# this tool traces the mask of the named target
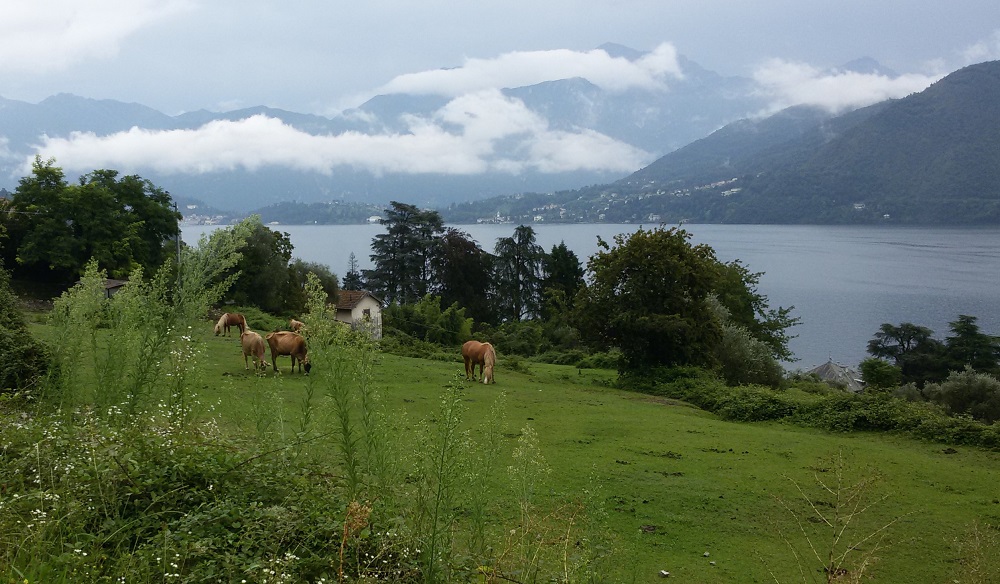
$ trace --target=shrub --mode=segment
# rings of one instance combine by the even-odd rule
[[[783,419],[794,414],[797,408],[797,404],[782,394],[759,387],[740,387],[731,392],[722,401],[717,412],[724,419],[735,421],[753,422]]]
[[[902,371],[900,367],[878,358],[867,358],[861,362],[860,369],[864,382],[868,388],[889,388],[898,387],[902,381]]]
[[[932,403],[908,401],[889,391],[864,392],[859,394],[836,392],[823,395],[801,391],[793,380],[790,391],[782,392],[759,386],[729,387],[708,371],[693,367],[656,368],[645,375],[627,374],[620,376],[617,384],[618,388],[683,400],[728,420],[747,421],[787,420],[805,426],[840,432],[861,431],[876,431],[895,432],[944,443],[975,445],[990,448],[1000,448],[1000,424],[988,425],[968,415],[948,416],[944,409]]]
[[[0,527],[8,535],[30,528],[32,535],[19,546],[4,546],[0,564],[30,580],[109,581],[123,573],[138,581],[159,581],[165,574],[183,576],[185,581],[256,581],[260,571],[275,570],[275,581],[312,581],[338,573],[336,550],[347,503],[339,497],[335,479],[291,458],[272,454],[246,454],[246,446],[221,437],[179,433],[174,426],[158,424],[156,433],[111,428],[95,416],[75,419],[39,417],[25,423],[3,424],[3,441],[9,445],[0,479],[16,497],[7,498]],[[416,579],[401,547],[391,549],[384,536],[369,532],[355,542],[361,553],[347,555],[345,572],[387,576],[397,582]],[[363,564],[366,555],[392,559],[393,574],[380,574]]]
[[[449,345],[459,344],[472,337],[472,319],[465,316],[465,309],[454,303],[446,309],[441,310],[441,298],[437,296],[427,295],[416,304],[400,305],[390,305],[383,313],[383,325],[385,334],[391,335],[397,332],[428,342]]]
[[[594,353],[583,358],[576,366],[582,369],[616,369],[621,361],[621,353],[615,349],[610,351]]]
[[[1000,419],[1000,381],[988,374],[977,372],[967,367],[964,371],[951,373],[947,379],[940,384],[927,384],[924,391],[930,400],[945,407],[948,412],[956,414],[967,414],[973,418],[991,424]]]
[[[215,321],[225,312],[236,312],[244,315],[248,327],[260,333],[264,336],[265,333],[281,330],[288,330],[288,320],[265,312],[258,308],[253,306],[223,306],[217,311],[210,312],[210,320]]]
[[[535,361],[559,365],[572,365],[577,366],[587,355],[581,350],[570,350],[562,351],[550,350],[536,357]]]
[[[488,340],[505,353],[518,355],[526,357],[532,357],[549,349],[549,343],[545,336],[543,326],[537,321],[518,321],[504,323],[494,331]]]
[[[34,387],[48,372],[50,364],[50,356],[46,347],[32,337],[25,329],[13,330],[0,326],[0,391],[13,391],[17,392]]]
[[[18,308],[17,298],[11,288],[9,275],[0,262],[0,391],[18,391],[35,386],[39,379],[44,378],[49,368],[50,356],[47,348],[29,334],[23,316]]]
[[[721,327],[721,338],[715,349],[720,374],[727,384],[733,386],[748,384],[764,385],[776,388],[781,384],[783,377],[783,370],[774,357],[770,346],[751,335],[747,329],[727,323]]]

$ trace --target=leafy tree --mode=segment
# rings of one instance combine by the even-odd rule
[[[584,284],[584,269],[579,259],[573,251],[569,249],[563,241],[553,247],[550,253],[543,258],[543,289],[553,289],[562,291],[567,298],[573,298]]]
[[[783,379],[783,371],[773,354],[772,348],[764,341],[752,335],[750,331],[733,320],[727,308],[722,305],[717,296],[711,295],[707,300],[721,324],[721,333],[719,341],[715,348],[715,357],[719,365],[719,373],[728,385],[735,386],[749,384],[766,385],[777,388]]]
[[[236,267],[242,257],[242,249],[258,221],[251,217],[229,227],[215,230],[200,237],[197,246],[183,248],[177,279],[178,283],[173,295],[175,313],[177,322],[201,318],[210,306],[220,301],[241,274]]]
[[[494,273],[494,302],[501,320],[512,321],[538,317],[541,313],[542,297],[542,268],[545,255],[544,249],[536,243],[534,230],[529,226],[520,225],[516,228],[512,237],[498,239],[495,248]]]
[[[759,278],[764,274],[752,272],[736,259],[728,263],[717,263],[715,267],[717,271],[717,282],[714,287],[715,296],[727,312],[728,323],[746,329],[751,336],[766,344],[775,359],[790,361],[795,360],[787,344],[793,336],[788,334],[789,329],[798,324],[800,319],[791,316],[792,307],[770,308],[767,297],[758,291]]]
[[[933,331],[928,328],[909,323],[903,323],[897,326],[884,322],[867,345],[867,352],[875,357],[890,360],[901,369],[902,383],[916,383],[919,387],[928,381],[941,381],[947,373],[945,345],[932,337]]]
[[[543,257],[543,316],[546,321],[557,320],[566,322],[567,309],[571,306],[572,300],[584,284],[584,269],[576,254],[566,246],[564,241],[553,247],[550,253]]]
[[[448,305],[455,303],[466,308],[470,316],[479,322],[493,322],[493,312],[488,295],[491,283],[492,256],[481,248],[477,242],[467,233],[454,228],[447,228],[440,239],[440,248],[433,263],[442,303]]]
[[[414,206],[393,201],[381,222],[388,232],[378,235],[373,238],[371,259],[376,267],[365,271],[365,278],[374,292],[387,302],[404,304],[417,302],[427,294],[432,285],[432,261],[438,251],[437,237],[444,231],[443,222],[438,212],[429,210],[421,210]]]
[[[365,287],[364,279],[358,267],[358,262],[354,252],[351,252],[349,256],[349,263],[348,270],[342,281],[341,288],[345,290],[363,290]]]
[[[288,299],[285,305],[285,310],[295,313],[299,313],[305,310],[307,297],[306,290],[306,284],[310,273],[315,275],[317,284],[331,302],[335,301],[339,295],[338,278],[327,265],[314,262],[308,262],[296,257],[289,266],[290,276]]]
[[[949,324],[952,335],[946,338],[945,344],[949,368],[953,370],[960,370],[966,367],[970,367],[976,371],[993,373],[1000,372],[1000,338],[987,335],[981,332],[974,316],[959,315],[958,319]]]
[[[869,388],[884,389],[895,388],[900,386],[902,382],[902,372],[900,368],[882,359],[872,357],[864,360],[860,364],[860,369],[865,385]]]
[[[394,330],[424,341],[447,345],[459,344],[471,338],[472,319],[465,316],[465,310],[454,303],[442,311],[440,297],[429,294],[415,304],[391,305],[383,312],[383,324],[386,329]]]
[[[8,195],[0,198],[0,261],[3,261],[4,265],[12,267],[16,266],[17,248],[22,236],[20,227],[21,223],[18,219],[20,215],[14,211],[13,206],[9,198],[10,194],[5,189],[1,194]]]
[[[574,319],[585,340],[599,349],[620,348],[621,354],[620,371],[647,371],[649,367],[687,365],[724,369],[730,383],[759,383],[776,384],[782,372],[775,359],[787,355],[787,328],[798,322],[789,315],[790,309],[771,310],[765,297],[756,291],[757,274],[751,273],[739,263],[721,263],[710,246],[690,244],[691,234],[681,228],[659,228],[614,236],[614,247],[599,239],[599,251],[588,260],[589,281],[576,297]]]
[[[640,229],[631,235],[616,234],[613,247],[603,240],[598,241],[600,250],[588,260],[590,283],[577,296],[576,321],[585,338],[599,348],[619,347],[622,352],[621,369],[636,371],[658,365],[670,366],[684,364],[714,366],[715,349],[721,338],[721,325],[706,299],[715,289],[719,263],[710,246],[689,244],[690,234],[683,230],[658,228],[651,230]]]
[[[271,312],[280,312],[285,311],[292,274],[289,269],[293,247],[288,234],[275,231],[262,224],[259,217],[255,215],[246,220],[248,231],[242,250],[242,256],[234,268],[239,272],[238,278],[228,292],[227,298],[238,304],[257,306],[263,310]]]
[[[167,254],[163,244],[179,233],[180,214],[172,209],[170,195],[139,176],[118,177],[118,172],[113,170],[98,170],[81,177],[78,185],[69,185],[62,170],[50,159],[44,162],[36,156],[31,175],[21,179],[12,201],[12,208],[23,217],[18,244],[17,261],[33,271],[53,271],[57,278],[67,281],[78,276],[89,259],[96,259],[99,267],[113,277],[127,277],[134,267],[141,266],[148,273],[153,273],[163,262]]]

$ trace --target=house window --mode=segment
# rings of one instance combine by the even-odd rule
[[[370,320],[371,318],[371,309],[363,309],[363,316],[365,320]]]

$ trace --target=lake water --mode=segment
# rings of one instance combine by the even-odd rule
[[[721,261],[740,260],[754,272],[763,272],[759,291],[768,296],[772,306],[795,306],[793,314],[801,318],[801,324],[791,330],[798,335],[789,345],[799,360],[788,367],[806,370],[830,360],[854,367],[867,356],[865,346],[882,323],[912,322],[930,328],[940,340],[948,334],[948,323],[961,314],[976,316],[982,331],[1000,336],[1000,229],[952,229],[816,226],[729,225],[688,225],[684,227],[693,234],[693,242],[712,245]],[[361,269],[373,267],[369,257],[372,238],[385,230],[381,225],[307,226],[282,225],[270,227],[289,234],[296,258],[328,265],[341,278],[347,271],[349,253],[355,253]],[[614,234],[634,232],[640,226],[599,224],[544,225],[533,225],[537,242],[547,251],[562,241],[584,262],[597,251],[598,236],[613,244]],[[457,225],[490,252],[498,238],[512,236],[516,225]],[[216,226],[183,226],[183,240],[191,245]]]

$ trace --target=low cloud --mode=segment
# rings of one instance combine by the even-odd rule
[[[772,101],[766,113],[772,113],[793,105],[814,105],[835,113],[866,106],[889,99],[903,97],[923,90],[943,76],[939,75],[909,74],[892,77],[881,74],[864,74],[851,71],[836,70],[832,71],[818,69],[806,64],[774,59],[767,62],[754,72],[753,77],[758,86],[758,92]]]
[[[137,172],[150,168],[160,173],[198,173],[278,167],[329,174],[341,166],[377,173],[441,174],[464,175],[492,172],[518,173],[530,170],[552,173],[580,170],[630,172],[649,162],[650,154],[594,131],[567,132],[550,130],[545,119],[527,109],[521,101],[503,96],[497,89],[457,97],[431,117],[409,116],[407,133],[371,135],[351,132],[335,135],[313,135],[296,129],[275,118],[259,115],[236,121],[213,121],[197,129],[155,131],[138,128],[105,136],[76,131],[68,137],[43,137],[35,152],[44,159],[54,157],[62,168],[84,171],[100,168],[114,168]],[[26,160],[25,169],[30,170],[30,160]]]
[[[469,58],[460,67],[419,72],[398,76],[376,90],[376,94],[404,93],[455,96],[492,88],[498,89],[528,86],[548,81],[572,78],[583,78],[608,91],[622,91],[633,88],[666,89],[668,77],[681,78],[682,74],[676,49],[670,43],[663,43],[651,52],[634,61],[612,57],[601,48],[584,52],[561,49],[555,50],[510,52],[491,59]]]
[[[36,73],[63,70],[74,64],[93,58],[106,58],[116,55],[123,40],[137,31],[191,7],[191,0],[90,0],[84,4],[77,0],[4,1],[0,23],[0,72],[9,71]]]

